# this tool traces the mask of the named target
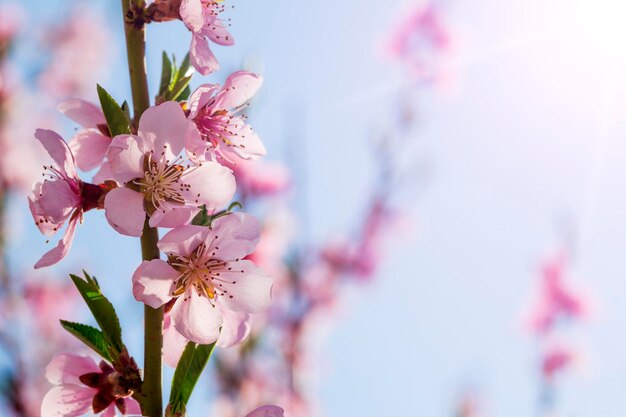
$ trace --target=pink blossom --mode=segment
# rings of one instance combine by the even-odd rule
[[[238,188],[240,194],[245,197],[254,197],[256,198],[270,196],[286,191],[289,187],[291,183],[290,173],[287,167],[283,164],[275,162],[255,161],[251,161],[241,160],[234,164],[226,164],[232,168],[237,180]]]
[[[190,51],[190,57],[192,65],[203,75],[207,75],[219,69],[219,65],[216,58],[209,47],[209,41],[220,45],[229,46],[234,44],[234,40],[226,28],[227,24],[219,17],[225,8],[224,4],[219,0],[182,0],[179,11],[181,18],[185,25],[192,33],[192,37]]]
[[[77,7],[63,23],[49,31],[46,40],[49,44],[51,52],[49,63],[39,77],[39,84],[43,91],[54,97],[66,97],[93,96],[95,92],[95,84],[102,74],[112,54],[112,37],[101,14],[97,14],[85,7]]]
[[[111,417],[128,414],[141,414],[139,404],[131,396],[133,392],[124,387],[120,382],[122,377],[108,363],[101,361],[99,365],[90,357],[67,354],[60,354],[55,356],[46,369],[46,377],[50,383],[55,385],[44,397],[41,408],[41,417],[77,417],[90,412],[97,414],[102,412],[102,417]]]
[[[540,292],[531,312],[529,322],[532,329],[540,334],[550,330],[557,321],[561,319],[570,319],[584,317],[588,311],[588,302],[581,294],[573,290],[570,285],[566,280],[567,270],[567,259],[564,254],[559,253],[548,260],[541,269],[541,283]]]
[[[24,286],[24,296],[29,314],[34,320],[38,330],[42,333],[45,338],[49,340],[62,333],[63,331],[59,326],[59,319],[64,319],[70,317],[75,312],[78,300],[76,298],[77,292],[75,291],[71,282],[65,281],[63,283],[53,282],[49,280],[27,280]],[[63,298],[63,302],[58,301]]]
[[[61,103],[58,107],[59,111],[69,118],[77,123],[85,129],[75,134],[69,142],[69,146],[75,158],[77,166],[84,171],[88,171],[98,167],[102,164],[111,141],[110,135],[104,114],[99,107],[87,101],[79,99],[70,99]]]
[[[141,236],[146,214],[150,217],[150,226],[174,227],[188,223],[202,205],[206,205],[208,210],[212,211],[224,205],[231,200],[235,191],[235,180],[231,170],[213,161],[208,161],[195,165],[187,164],[181,155],[186,141],[200,136],[193,123],[187,120],[181,107],[176,102],[167,102],[146,110],[141,117],[137,135],[119,135],[114,137],[107,154],[112,177],[125,186],[114,189],[107,194],[104,204],[108,221],[114,229],[123,234],[131,236]]]
[[[58,134],[50,130],[38,129],[35,135],[56,164],[45,167],[48,177],[42,182],[36,183],[32,193],[29,197],[29,206],[37,227],[45,235],[49,236],[54,234],[69,220],[68,226],[63,237],[59,242],[57,246],[49,251],[35,264],[35,269],[55,264],[65,257],[71,247],[77,223],[82,222],[84,212],[100,206],[100,200],[104,190],[98,186],[82,182],[77,175],[73,156],[68,146]]]
[[[245,416],[248,417],[284,417],[284,411],[282,408],[272,405],[266,405],[258,408]]]
[[[562,346],[554,346],[546,351],[543,356],[541,366],[541,370],[543,377],[549,380],[554,378],[558,374],[576,362],[576,355],[573,350]]]
[[[171,318],[175,329],[189,340],[196,343],[207,344],[214,342],[220,337],[220,327],[224,333],[225,316],[221,310],[243,313],[257,313],[266,309],[271,301],[272,279],[244,257],[254,251],[260,236],[259,224],[252,216],[240,213],[233,213],[215,220],[211,227],[189,225],[176,228],[169,232],[158,242],[158,246],[168,257],[168,261],[158,260],[144,261],[133,275],[133,293],[137,299],[156,309],[171,300],[176,299],[171,311]]]
[[[0,4],[0,54],[3,52],[9,42],[15,37],[23,23],[23,18],[24,12],[21,6],[15,2],[8,2]]]
[[[450,55],[454,45],[454,40],[438,6],[427,1],[419,1],[410,9],[405,11],[395,25],[385,45],[385,52],[391,58],[403,62],[415,78],[426,81],[438,81],[442,76],[442,58]]]
[[[216,84],[206,84],[198,87],[190,97],[188,104],[190,110],[189,119],[193,120],[201,134],[200,137],[192,137],[186,144],[187,151],[199,160],[220,158],[233,162],[238,159],[255,159],[266,154],[265,148],[259,137],[246,122],[245,117],[238,114],[261,86],[262,82],[261,76],[245,71],[238,71],[231,74],[221,88]]]

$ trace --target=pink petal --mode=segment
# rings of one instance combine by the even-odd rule
[[[206,241],[210,233],[210,229],[208,227],[192,225],[187,225],[175,228],[163,236],[158,243],[159,249],[169,256],[173,255],[176,256],[189,257],[196,248],[202,243]]]
[[[284,417],[284,410],[278,406],[270,405],[266,405],[259,407],[250,413],[245,417]]]
[[[69,146],[75,157],[77,166],[84,171],[88,171],[97,167],[102,163],[108,148],[111,143],[111,138],[105,136],[98,132],[91,130],[86,130],[78,133],[69,141]]]
[[[237,345],[243,342],[249,335],[251,327],[250,324],[250,316],[248,313],[236,312],[220,307],[223,318],[223,323],[220,334],[216,344],[218,347],[227,348]]]
[[[195,69],[202,75],[207,75],[219,69],[218,61],[210,49],[208,44],[208,40],[201,35],[194,34],[192,36],[190,51],[190,60]]]
[[[214,307],[207,298],[196,294],[193,289],[187,291],[184,295],[178,298],[171,312],[171,315],[174,326],[184,337],[193,342],[201,344],[210,344],[217,340],[219,336],[219,329],[222,323],[222,315],[218,308]]]
[[[98,125],[102,124],[106,124],[106,120],[102,111],[99,107],[89,102],[79,99],[69,99],[59,104],[57,109],[67,117],[84,127],[89,128],[97,128]]]
[[[233,109],[243,105],[253,97],[261,86],[263,82],[263,78],[259,75],[255,74],[251,72],[242,70],[234,72],[228,77],[219,93],[215,104],[211,107],[216,110],[222,109],[227,110]]]
[[[110,225],[118,232],[125,235],[139,237],[142,235],[146,214],[144,210],[144,203],[143,194],[134,191],[124,187],[118,187],[107,193],[104,203],[105,212],[105,216]]]
[[[254,251],[260,239],[260,225],[258,221],[254,216],[243,213],[231,213],[231,214],[221,217],[212,222],[211,230],[211,234],[208,238],[208,242],[211,250],[216,252],[216,258],[226,261],[230,261],[243,258]]]
[[[138,301],[140,301],[153,308],[157,308],[169,301],[172,297],[174,282],[180,277],[180,273],[174,269],[166,262],[160,259],[156,259],[151,261],[144,261],[137,269],[133,275],[132,279],[133,285],[133,294]]]
[[[163,360],[169,367],[175,368],[187,344],[188,340],[177,331],[172,324],[170,314],[166,314],[165,316],[163,328]]]
[[[190,111],[189,118],[192,119],[196,117],[200,109],[204,108],[208,104],[220,87],[218,84],[204,84],[200,86],[192,93],[187,102]]]
[[[113,180],[113,174],[110,165],[107,161],[104,161],[99,170],[94,176],[92,180],[94,184],[99,184],[103,183],[107,180]]]
[[[225,26],[222,21],[216,18],[213,22],[209,24],[204,28],[203,33],[205,35],[213,42],[217,44],[225,46],[229,46],[234,45],[235,42],[233,37]]]
[[[232,119],[235,124],[236,122],[237,130],[233,129],[233,134],[226,137],[233,144],[230,146],[220,145],[220,152],[225,153],[232,153],[243,159],[256,159],[262,156],[265,156],[267,152],[262,142],[258,136],[249,125],[245,123],[243,118],[237,117]],[[231,160],[236,158],[227,158]]]
[[[113,402],[104,410],[100,416],[101,417],[115,417],[116,415],[116,410],[115,403]]]
[[[205,23],[204,12],[204,8],[200,0],[182,0],[179,11],[181,18],[185,25],[190,31],[195,32],[200,32],[203,28]]]
[[[190,185],[189,190],[184,192],[186,200],[190,202],[194,202],[199,206],[205,203],[207,210],[212,211],[224,206],[232,200],[236,190],[236,184],[234,175],[230,169],[216,162],[210,161],[202,163],[199,167],[183,172],[182,181]]]
[[[198,212],[198,208],[189,207],[174,203],[164,202],[151,216],[149,222],[151,227],[159,227],[172,228],[184,225],[189,224],[193,218]]]
[[[246,260],[235,262],[230,262],[226,264],[225,268],[220,271],[220,278],[223,279],[223,287],[219,288],[227,291],[226,295],[219,298],[219,302],[229,309],[240,312],[257,313],[264,311],[270,306],[271,300],[272,278],[250,261]]]
[[[135,136],[129,135],[119,135],[114,137],[108,149],[107,156],[112,174],[115,179],[121,183],[125,183],[137,178],[143,178],[144,174],[143,161],[147,150],[144,149],[142,140]]]
[[[71,247],[74,238],[75,230],[79,220],[78,215],[72,219],[70,221],[63,237],[58,243],[56,247],[52,249],[42,256],[37,262],[34,267],[36,269],[49,266],[57,263],[65,257]]]
[[[69,385],[55,386],[47,393],[43,399],[41,407],[41,417],[76,417],[85,414],[91,410],[93,398],[97,390],[83,386]]]
[[[75,164],[73,156],[69,148],[63,139],[55,131],[44,129],[36,129],[35,136],[40,142],[57,165],[60,170],[69,178],[77,178],[77,174],[75,168]]]
[[[127,397],[129,398],[125,398],[126,411],[126,415],[140,415],[142,414],[139,403],[133,398],[131,397]]]
[[[159,153],[166,149],[172,153],[167,155],[168,159],[181,153],[184,147],[186,137],[196,129],[194,124],[188,121],[180,105],[176,102],[166,102],[156,106],[150,107],[142,114],[138,128],[139,134],[144,140],[153,142],[150,148]]]
[[[78,355],[61,353],[56,355],[51,361],[46,368],[45,375],[46,379],[51,383],[55,385],[68,384],[81,385],[79,378],[82,375],[92,372],[100,372],[98,365],[91,357]]]
[[[68,183],[63,180],[58,180],[54,181],[47,181],[35,184],[33,191],[29,197],[29,207],[39,230],[44,234],[49,236],[57,232],[75,209],[80,205],[80,198],[71,188]]]

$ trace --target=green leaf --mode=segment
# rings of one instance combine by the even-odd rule
[[[172,80],[172,76],[174,73],[175,69],[166,52],[163,50],[162,57],[162,70],[159,91],[159,96],[162,96],[169,88],[171,84]]]
[[[86,280],[74,275],[69,275],[91,311],[102,332],[105,339],[117,353],[121,352],[124,346],[122,339],[122,335],[120,323],[117,315],[113,306],[109,301],[102,293],[96,280],[85,273]]]
[[[187,403],[196,384],[212,353],[215,343],[208,345],[198,345],[189,341],[180,359],[176,368],[172,383],[172,387],[170,395],[169,406],[174,413],[184,413]]]
[[[172,86],[165,96],[169,100],[176,100],[183,92],[189,85],[192,78],[192,75],[181,78],[177,81],[174,86]]]
[[[113,137],[120,134],[130,134],[130,121],[122,108],[110,95],[106,90],[99,85],[97,85],[97,89],[100,102],[111,136]]]
[[[177,79],[180,79],[182,77],[188,77],[192,76],[195,70],[194,69],[191,65],[190,62],[190,58],[189,53],[187,53],[180,67],[177,72]]]
[[[189,97],[191,93],[191,90],[189,85],[187,85],[182,91],[179,96],[174,99],[177,101],[186,101]]]
[[[62,320],[60,320],[62,327],[92,349],[102,357],[108,361],[112,361],[110,353],[110,347],[103,334],[100,330],[88,325]]]

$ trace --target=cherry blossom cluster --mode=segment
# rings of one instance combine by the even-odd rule
[[[232,211],[242,204],[233,201],[237,186],[233,168],[267,154],[264,146],[241,112],[262,85],[262,76],[246,71],[235,71],[222,85],[206,83],[190,93],[191,64],[204,76],[220,68],[208,45],[208,41],[232,46],[233,40],[220,16],[225,7],[223,1],[185,0],[176,2],[156,1],[147,6],[141,1],[130,1],[124,17],[127,30],[144,31],[146,23],[180,19],[193,34],[189,55],[179,67],[164,57],[163,73],[171,76],[156,98],[155,104],[131,117],[126,104],[120,105],[102,88],[98,87],[99,104],[75,97],[59,103],[58,110],[81,127],[67,142],[52,129],[37,129],[34,135],[52,161],[44,166],[42,179],[34,184],[28,202],[36,227],[46,236],[62,235],[57,244],[35,263],[36,270],[56,264],[70,253],[75,233],[91,211],[102,211],[112,229],[122,235],[138,238],[165,257],[144,257],[131,278],[134,297],[152,311],[166,313],[158,327],[163,331],[165,361],[177,367],[166,415],[183,415],[187,399],[180,396],[186,385],[194,386],[199,374],[190,377],[186,361],[196,360],[201,349],[206,361],[214,347],[230,347],[244,342],[249,334],[251,316],[270,307],[273,279],[250,259],[261,238],[261,224],[250,214]],[[71,277],[101,329],[62,320],[62,326],[101,356],[101,360],[73,354],[58,354],[49,364],[45,376],[54,386],[44,397],[40,414],[45,417],[72,417],[90,413],[106,416],[144,414],[154,417],[156,412],[147,410],[163,400],[149,398],[143,373],[123,343],[115,312],[100,290],[97,280],[86,273],[85,278]],[[262,405],[248,417],[282,417],[282,408]],[[149,240],[159,228],[168,230],[156,243]],[[67,51],[91,49],[68,43]],[[84,178],[88,171],[96,172],[91,181]],[[160,368],[160,359],[149,364]],[[65,28],[71,33],[73,24]]]

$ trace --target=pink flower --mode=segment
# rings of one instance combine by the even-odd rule
[[[176,102],[167,102],[146,110],[141,117],[137,135],[119,135],[114,137],[107,154],[112,177],[125,186],[114,189],[107,194],[104,204],[108,221],[114,229],[123,234],[131,236],[141,236],[146,213],[150,218],[150,226],[177,227],[190,221],[200,206],[205,205],[210,212],[230,201],[235,191],[235,180],[231,170],[213,161],[209,161],[195,165],[185,164],[185,160],[179,154],[183,151],[185,141],[200,136],[193,123],[187,120],[181,107]]]
[[[187,151],[199,160],[221,158],[231,162],[239,158],[246,159],[254,159],[266,154],[266,150],[258,136],[246,122],[244,116],[238,114],[261,86],[263,80],[260,76],[247,71],[238,71],[231,74],[221,88],[216,84],[206,84],[198,87],[190,97],[188,104],[190,110],[189,119],[193,120],[201,134],[201,137],[192,137],[186,144]]]
[[[112,140],[110,136],[105,117],[101,109],[97,106],[89,102],[79,99],[70,99],[61,103],[58,108],[63,114],[80,125],[85,129],[78,132],[69,142],[69,146],[75,158],[77,166],[84,171],[88,171],[98,167],[102,164],[109,146]]]
[[[400,19],[396,24],[385,45],[385,52],[391,58],[403,62],[417,79],[428,81],[438,81],[442,76],[442,58],[450,55],[454,45],[454,40],[449,29],[446,25],[439,7],[426,1],[419,1],[409,10],[405,11]]]
[[[571,349],[565,347],[555,346],[546,351],[542,359],[541,368],[543,377],[547,379],[552,379],[560,372],[561,372],[575,363],[577,358],[575,352]]]
[[[250,313],[233,311],[225,308],[220,304],[216,305],[220,311],[223,319],[220,333],[216,343],[216,347],[227,348],[232,347],[237,345],[244,341],[250,334]],[[170,314],[166,314],[164,319],[163,330],[164,343],[163,346],[163,354],[164,362],[170,366],[175,368],[188,341],[186,337],[179,333],[174,327],[172,323]]]
[[[4,52],[5,49],[19,31],[23,23],[23,19],[24,11],[18,3],[12,2],[8,2],[0,5],[0,53]]]
[[[111,417],[128,414],[141,414],[139,404],[131,396],[133,392],[124,387],[122,376],[113,369],[108,363],[101,361],[99,365],[92,359],[88,357],[68,354],[60,354],[55,356],[46,369],[46,377],[50,383],[56,385],[44,397],[41,408],[41,417],[76,417],[91,412],[95,414],[102,413],[102,417]]]
[[[261,197],[274,195],[285,191],[289,188],[291,181],[289,170],[284,164],[274,162],[254,161],[239,161],[235,164],[227,165],[232,168],[236,178],[239,192],[244,197]]]
[[[566,280],[567,268],[567,259],[565,255],[560,253],[550,259],[543,265],[541,273],[542,278],[540,292],[538,298],[535,302],[529,320],[531,328],[538,333],[544,333],[552,328],[558,320],[565,319],[573,319],[583,317],[588,313],[588,301],[579,293],[574,291]]]
[[[218,17],[224,10],[225,7],[221,0],[182,0],[179,11],[182,20],[185,25],[192,33],[192,37],[190,51],[190,57],[192,65],[203,75],[207,75],[219,69],[219,65],[216,58],[209,47],[209,40],[220,45],[229,46],[234,44],[234,40],[228,31],[224,22]]]
[[[171,319],[176,330],[192,342],[203,344],[213,343],[220,337],[220,328],[225,331],[224,310],[241,313],[258,313],[270,306],[272,279],[251,262],[242,258],[254,251],[260,236],[259,224],[252,216],[240,213],[234,213],[215,220],[211,227],[188,225],[173,229],[158,242],[158,246],[168,257],[168,261],[158,260],[144,261],[133,275],[133,292],[136,299],[156,309],[171,300],[177,299],[171,311]]]
[[[258,408],[245,416],[248,417],[284,417],[284,410],[278,406],[270,405],[266,405]]]
[[[81,181],[77,175],[73,156],[68,146],[58,134],[50,130],[38,129],[35,135],[56,164],[45,167],[49,177],[35,185],[32,193],[29,197],[29,206],[37,227],[45,235],[49,236],[54,234],[69,220],[65,234],[56,247],[48,252],[35,264],[35,268],[39,268],[52,265],[64,258],[70,249],[77,224],[82,221],[84,212],[101,206],[101,198],[104,191],[101,187]]]

